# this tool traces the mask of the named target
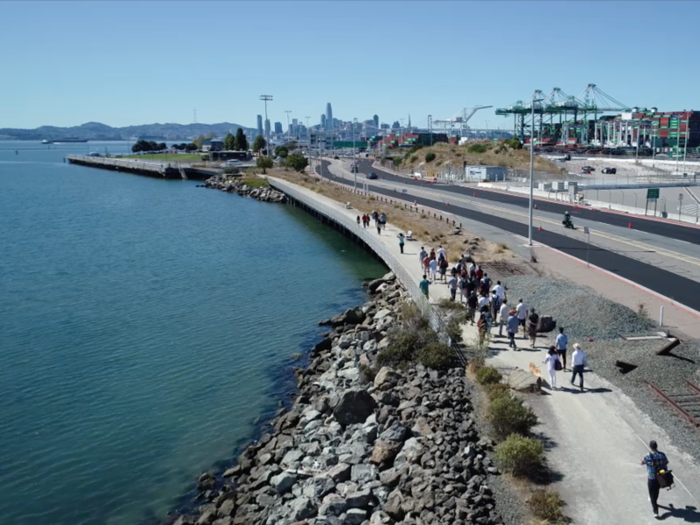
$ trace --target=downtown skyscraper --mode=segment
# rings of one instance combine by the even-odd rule
[[[257,136],[263,136],[263,119],[262,115],[257,115]]]
[[[326,117],[325,121],[326,125],[326,130],[328,131],[332,131],[334,127],[333,122],[333,118],[332,107],[330,102],[328,102],[326,108]]]

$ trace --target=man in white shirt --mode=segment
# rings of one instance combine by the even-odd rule
[[[510,309],[508,305],[506,300],[504,300],[500,308],[498,317],[499,319],[499,337],[502,337],[502,328],[507,325]]]
[[[437,258],[439,259],[441,255],[446,259],[446,253],[445,249],[441,246],[440,245],[437,251]]]
[[[581,376],[580,377],[580,390],[583,391],[584,387],[583,371],[587,356],[585,352],[581,348],[580,344],[576,343],[574,345],[574,351],[572,355],[572,366],[573,372],[571,380],[571,384],[575,385],[574,381],[577,375]]]
[[[504,286],[502,286],[501,282],[497,280],[497,284],[493,287],[492,291],[498,295],[499,299],[503,302],[505,298],[505,293],[506,291]]]
[[[523,299],[519,299],[519,303],[516,307],[516,311],[519,324],[523,329],[524,338],[526,334],[526,321],[528,313],[528,307],[524,304]]]
[[[478,303],[478,308],[481,312],[484,307],[488,308],[490,302],[489,297],[485,295],[480,295]]]
[[[431,282],[434,282],[437,274],[437,260],[433,259],[431,259],[429,263],[429,267],[430,275]]]

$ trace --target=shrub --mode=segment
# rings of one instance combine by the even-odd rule
[[[505,144],[512,149],[519,150],[523,148],[523,147],[522,143],[516,138],[512,138],[514,139],[508,139],[504,141],[504,145]]]
[[[494,430],[495,436],[499,439],[504,439],[512,433],[526,435],[538,422],[537,417],[529,407],[525,407],[522,400],[511,396],[497,397],[488,408],[488,417]]]
[[[425,161],[428,163],[432,162],[436,157],[435,153],[431,152],[427,152],[425,156]]]
[[[414,154],[410,159],[410,163],[414,164],[417,160],[417,158]]]
[[[376,371],[368,365],[361,363],[359,366],[360,376],[364,383],[369,383],[373,382],[376,375]]]
[[[541,469],[545,462],[544,449],[542,442],[516,434],[510,434],[506,440],[495,447],[495,458],[497,463],[504,471],[509,472],[518,477],[527,475],[535,472]]]
[[[453,301],[449,298],[446,297],[438,301],[437,305],[441,308],[449,310],[459,310],[466,311],[466,307],[461,303],[457,301]]]
[[[490,148],[485,144],[474,144],[470,146],[469,146],[467,150],[469,153],[476,154],[481,154],[486,152]]]
[[[451,368],[455,362],[455,355],[453,349],[441,342],[431,342],[418,351],[418,359],[420,363],[429,368],[432,368],[436,370],[445,370]]]
[[[477,371],[476,376],[478,382],[483,385],[500,383],[502,376],[495,368],[491,367],[483,367]]]
[[[563,521],[565,517],[562,511],[564,502],[560,497],[558,492],[547,490],[535,490],[532,495],[527,501],[530,508],[535,516],[541,519],[551,522],[559,522]]]
[[[465,313],[452,316],[448,321],[446,325],[446,333],[453,341],[458,342],[462,341],[462,327],[461,325],[467,322],[467,313]]]
[[[494,383],[485,385],[485,391],[490,401],[493,401],[498,398],[506,396],[510,396],[510,388],[508,385],[500,383]]]

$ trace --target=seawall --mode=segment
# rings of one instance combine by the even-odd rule
[[[356,221],[357,210],[343,208],[342,204],[314,193],[289,182],[268,176],[269,185],[285,194],[291,203],[301,207],[321,220],[343,230],[354,240],[366,246],[388,266],[404,287],[414,302],[428,318],[433,329],[443,336],[444,341],[452,346],[458,358],[462,364],[466,365],[466,360],[460,348],[447,338],[445,326],[441,318],[418,286],[418,281],[411,276],[404,265],[392,251],[372,233],[374,228],[366,228],[359,227]]]
[[[216,170],[194,167],[188,164],[176,162],[150,162],[131,159],[124,159],[105,157],[94,157],[82,155],[67,155],[66,158],[69,163],[83,166],[122,172],[145,176],[175,180],[205,180],[220,173]]]

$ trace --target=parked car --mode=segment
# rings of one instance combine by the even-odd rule
[[[225,161],[225,166],[228,167],[237,167],[241,165],[242,164],[240,160],[233,159]]]
[[[378,178],[376,174],[377,173],[371,172],[367,175],[368,180],[369,179],[376,179]]]
[[[595,168],[591,166],[583,166],[581,169],[581,173],[585,174],[589,174],[596,170],[595,169]]]
[[[616,168],[605,167],[602,171],[603,174],[616,174]]]

